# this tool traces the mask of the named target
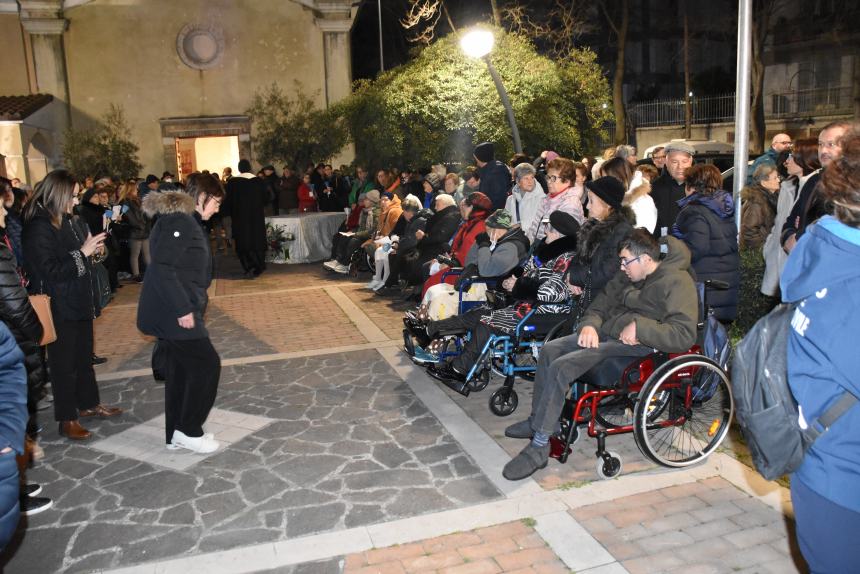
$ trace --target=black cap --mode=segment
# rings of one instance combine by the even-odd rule
[[[160,181],[158,177],[153,174],[150,174],[146,176],[145,183],[148,185],[152,183],[157,183]]]
[[[591,191],[616,211],[621,209],[624,196],[626,191],[621,181],[611,176],[605,176],[585,183],[586,188]]]

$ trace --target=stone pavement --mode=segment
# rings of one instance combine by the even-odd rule
[[[163,414],[163,390],[148,370],[152,343],[134,329],[138,285],[126,285],[96,324],[96,349],[111,360],[97,370],[104,401],[126,407],[123,418],[88,423],[97,439],[73,445],[58,436],[49,411],[43,412],[45,459],[28,473],[56,503],[51,510],[24,520],[15,541],[0,557],[0,565],[6,573],[77,572],[277,572],[303,574],[453,572],[458,574],[580,572],[804,572],[790,543],[790,506],[784,489],[760,479],[731,457],[720,453],[693,469],[674,471],[656,468],[640,454],[630,434],[610,438],[610,447],[624,457],[624,475],[610,482],[595,479],[594,440],[580,439],[566,466],[554,462],[528,480],[513,484],[500,477],[500,468],[523,444],[503,437],[502,428],[528,411],[529,384],[519,385],[520,411],[505,419],[492,416],[486,404],[494,385],[465,399],[432,381],[399,352],[402,312],[364,289],[361,281],[323,271],[319,265],[275,266],[256,281],[238,279],[234,260],[220,256],[206,324],[224,365],[212,426],[219,432],[234,432],[221,425],[253,416],[261,418],[213,455],[177,461],[175,451],[164,450],[157,418]],[[152,437],[150,449],[102,448],[100,441],[123,440],[130,432]]]

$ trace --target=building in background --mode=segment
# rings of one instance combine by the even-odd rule
[[[32,183],[46,170],[59,166],[63,133],[67,127],[85,128],[106,113],[112,103],[122,106],[146,173],[185,173],[202,168],[218,172],[228,164],[234,168],[238,157],[254,157],[250,118],[244,115],[255,92],[276,82],[287,94],[294,92],[296,81],[324,107],[348,95],[351,87],[350,32],[355,14],[352,0],[123,0],[0,0],[0,96],[13,96],[0,111],[0,173]]]

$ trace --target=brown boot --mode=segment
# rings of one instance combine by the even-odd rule
[[[74,420],[70,421],[63,421],[59,423],[59,434],[73,440],[84,440],[91,437],[92,433],[80,425],[79,420]]]

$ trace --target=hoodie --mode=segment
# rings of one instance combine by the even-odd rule
[[[396,224],[402,213],[401,199],[395,194],[389,203],[388,208],[380,210],[377,232],[377,237],[382,237],[389,236],[393,231]]]
[[[678,201],[677,205],[681,208],[671,234],[685,242],[692,255],[692,265],[700,282],[711,278],[729,283],[729,289],[724,291],[716,290],[708,290],[708,302],[714,310],[715,316],[722,321],[730,321],[736,319],[738,295],[740,279],[740,260],[737,237],[737,228],[734,220],[735,206],[731,194],[721,190],[710,196],[703,196],[698,193],[694,193]]]
[[[148,195],[143,202],[143,211],[148,217],[159,216],[150,236],[151,262],[147,269],[138,307],[137,324],[139,330],[145,334],[168,340],[185,340],[209,337],[203,320],[208,302],[207,290],[212,280],[212,261],[207,238],[194,216],[195,210],[194,199],[182,191],[171,191]],[[178,319],[190,313],[193,314],[195,324],[191,330],[179,326]]]
[[[855,339],[860,321],[860,230],[844,225],[832,216],[825,216],[807,230],[788,259],[780,282],[784,301],[798,304],[792,323],[787,355],[789,384],[801,410],[801,424],[820,415],[847,389],[860,397],[860,360]],[[802,464],[793,476],[821,496],[841,506],[860,513],[860,405],[855,404],[825,433],[808,449]]]
[[[661,248],[668,250],[657,269],[640,282],[632,283],[625,273],[620,270],[588,307],[580,323],[580,327],[591,326],[602,336],[618,339],[622,331],[630,322],[635,321],[637,337],[641,344],[668,353],[686,352],[696,342],[699,305],[689,251],[683,242],[673,237],[665,237],[660,240]]]

